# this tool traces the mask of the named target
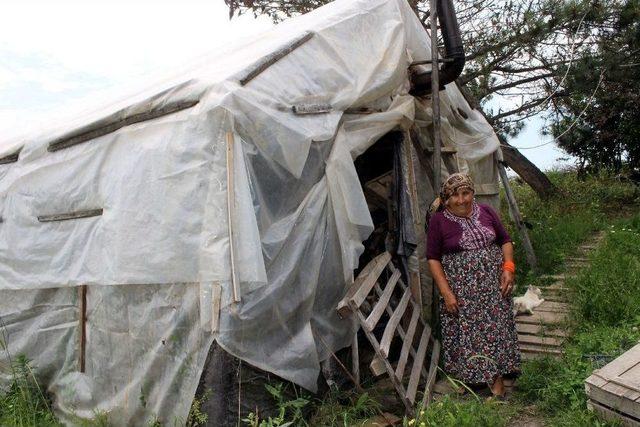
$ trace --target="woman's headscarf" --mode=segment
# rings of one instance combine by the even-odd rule
[[[444,205],[449,198],[460,188],[468,188],[475,192],[474,183],[470,176],[464,173],[453,173],[443,182],[439,196],[432,204],[429,211],[433,213],[444,209]]]

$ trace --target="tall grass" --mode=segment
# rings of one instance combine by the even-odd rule
[[[19,427],[61,426],[62,424],[55,417],[50,407],[50,403],[39,385],[31,365],[27,358],[21,355],[9,360],[11,380],[8,390],[0,399],[0,426]]]
[[[528,232],[538,261],[538,271],[548,274],[559,270],[567,256],[573,255],[578,245],[595,232],[604,229],[609,225],[612,218],[626,214],[631,210],[638,207],[640,194],[638,187],[607,175],[593,175],[578,179],[577,174],[569,171],[548,172],[548,177],[559,188],[559,193],[549,201],[541,201],[529,186],[516,179],[511,182],[524,220],[529,228]],[[537,282],[537,277],[529,268],[519,234],[513,223],[507,220],[507,227],[515,243],[515,257],[518,268],[518,288],[523,289],[526,285]],[[507,204],[503,197],[501,213],[504,220],[509,218]]]
[[[618,219],[608,226],[606,236],[600,247],[590,257],[589,267],[581,271],[576,278],[567,280],[567,285],[574,290],[573,309],[574,328],[572,337],[565,346],[565,354],[562,360],[542,360],[526,363],[519,381],[519,392],[517,396],[523,402],[536,404],[542,414],[546,416],[554,426],[606,425],[586,409],[586,396],[584,390],[584,382],[591,372],[612,360],[637,343],[640,338],[640,213],[629,219]]]

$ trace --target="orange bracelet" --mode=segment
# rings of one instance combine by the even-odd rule
[[[505,261],[503,264],[503,268],[502,266],[503,271],[508,271],[515,274],[515,263],[512,261]]]

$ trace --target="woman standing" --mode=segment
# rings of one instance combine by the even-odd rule
[[[518,373],[520,365],[520,356],[510,294],[514,285],[515,265],[513,261],[513,244],[497,214],[491,207],[476,203],[474,199],[474,183],[467,174],[455,173],[444,182],[440,195],[440,205],[428,224],[427,257],[432,276],[440,292],[440,317],[442,332],[444,370],[461,381],[471,384],[488,384],[494,396],[504,396],[503,375]]]

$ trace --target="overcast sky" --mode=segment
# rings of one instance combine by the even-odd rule
[[[146,82],[153,81],[153,75],[161,75],[221,46],[231,40],[253,35],[266,30],[272,25],[269,18],[246,16],[229,21],[227,9],[222,0],[4,0],[0,5],[0,141],[24,128],[32,129],[89,99],[102,97],[113,92],[121,92],[123,87],[144,87]],[[548,169],[564,154],[550,145],[534,150],[526,150],[522,152],[541,168]],[[513,144],[520,146],[534,146],[546,141],[539,134],[540,120],[533,122]]]

